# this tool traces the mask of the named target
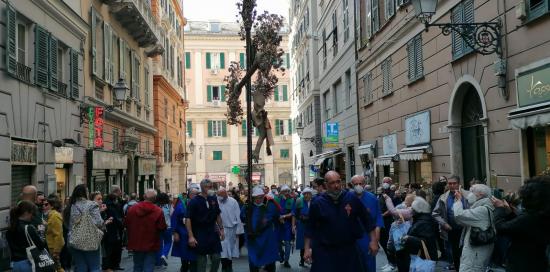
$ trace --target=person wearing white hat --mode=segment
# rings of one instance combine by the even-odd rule
[[[293,211],[295,203],[295,199],[291,195],[291,190],[289,186],[285,184],[281,186],[281,192],[278,196],[274,198],[279,205],[281,209],[280,214],[280,220],[281,224],[279,226],[280,237],[283,245],[279,251],[280,255],[280,261],[284,263],[284,267],[290,268],[289,260],[291,251],[292,235],[292,229]]]
[[[241,227],[240,210],[238,202],[233,198],[229,196],[227,191],[224,187],[220,187],[217,192],[218,198],[218,202],[221,212],[222,223],[224,228],[225,239],[221,242],[222,246],[221,258],[222,272],[233,272],[232,263],[232,258],[239,258],[239,243],[237,235],[243,233],[242,230],[239,234],[240,225]]]
[[[279,243],[278,232],[276,226],[279,219],[279,210],[273,200],[266,197],[263,188],[259,186],[255,186],[252,191],[252,203],[245,207],[245,219],[247,227],[246,234],[249,264],[249,270],[252,272],[259,272],[262,267],[269,272],[274,272],[276,268],[275,264],[278,258],[278,247]],[[252,216],[247,218],[249,211]],[[246,210],[251,208],[251,211]]]
[[[307,187],[301,191],[303,197],[296,200],[296,205],[293,213],[294,215],[292,222],[293,233],[294,232],[296,236],[296,249],[300,251],[300,259],[299,266],[305,266],[304,253],[304,240],[305,228],[308,219],[309,209],[313,195],[313,190],[309,187]]]

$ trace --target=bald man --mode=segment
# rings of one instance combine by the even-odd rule
[[[329,171],[325,176],[327,191],[312,200],[311,206],[309,212],[309,219],[305,234],[305,246],[304,259],[308,262],[312,262],[311,272],[328,271],[351,272],[366,270],[356,249],[356,244],[363,236],[365,232],[369,233],[374,230],[375,225],[369,213],[358,198],[342,189],[342,182],[338,173],[334,171]]]
[[[46,223],[46,219],[43,214],[42,210],[44,199],[43,193],[41,199],[38,199],[38,192],[37,188],[33,185],[28,185],[23,187],[20,196],[20,201],[26,200],[36,204],[38,208],[33,215],[31,220],[31,224],[37,229],[39,234],[41,238],[45,239]]]

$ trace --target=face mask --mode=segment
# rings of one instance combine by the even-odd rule
[[[363,193],[364,189],[362,186],[358,185],[356,185],[355,187],[354,185],[354,189],[355,193],[359,195]]]
[[[387,189],[385,190],[389,189],[390,185],[387,183],[383,183],[382,187],[384,188],[382,189]]]
[[[332,192],[327,192],[327,193],[335,202],[338,199],[342,192],[343,191],[340,190]]]
[[[216,191],[214,190],[208,190],[207,193],[208,196],[214,196],[216,193]]]

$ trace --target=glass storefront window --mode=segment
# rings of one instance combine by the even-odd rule
[[[527,141],[528,146],[529,168],[529,175],[534,176],[539,175],[546,171],[549,167],[550,155],[550,127],[539,127],[533,128],[529,127],[526,131]]]

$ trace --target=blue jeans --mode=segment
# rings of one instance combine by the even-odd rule
[[[21,260],[23,261],[12,262],[12,272],[27,272],[32,270],[32,267],[30,261],[26,260]]]
[[[168,230],[163,231],[160,236],[160,244],[161,246],[156,256],[156,265],[160,265],[160,260],[161,256],[163,256],[168,257],[169,255],[172,244],[172,230],[170,229],[166,229]]]
[[[155,263],[156,256],[156,252],[142,252],[134,251],[133,254],[134,272],[153,272]]]
[[[100,250],[92,251],[83,251],[72,248],[69,249],[71,253],[75,268],[74,272],[101,272],[100,257]]]

